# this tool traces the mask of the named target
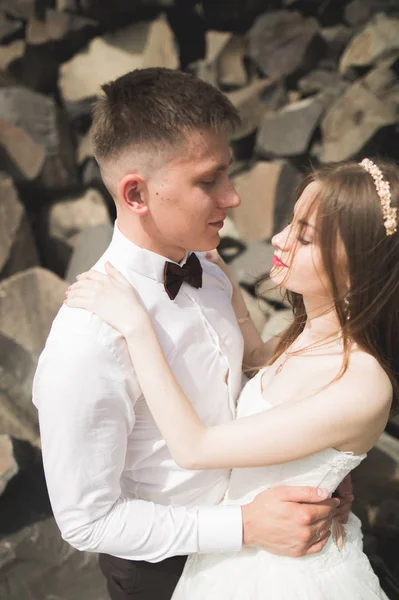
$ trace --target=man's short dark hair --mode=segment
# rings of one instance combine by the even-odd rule
[[[239,124],[240,118],[236,109],[226,97],[215,87],[189,74],[165,68],[148,68],[134,70],[109,83],[102,86],[103,94],[93,107],[93,122],[91,131],[94,153],[99,162],[115,158],[128,147],[157,148],[173,145],[184,140],[185,135],[191,130],[209,129],[231,131]]]

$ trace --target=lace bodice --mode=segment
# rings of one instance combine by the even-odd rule
[[[367,454],[355,455],[330,448],[311,456],[279,465],[255,468],[233,469],[225,502],[229,504],[241,504],[249,502],[261,491],[268,488],[282,485],[297,486],[311,486],[323,488],[332,493],[347,474],[359,464],[365,458]],[[263,369],[252,379],[245,386],[240,396],[237,408],[237,418],[245,417],[272,408],[271,404],[262,396],[260,380]]]

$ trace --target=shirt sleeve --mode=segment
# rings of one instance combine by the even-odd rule
[[[110,348],[87,335],[81,334],[48,342],[40,358],[34,381],[33,400],[38,409],[45,475],[53,512],[63,538],[78,550],[107,553],[121,558],[157,562],[171,556],[202,552],[235,551],[242,547],[242,525],[241,508],[228,506],[194,507],[163,505],[123,496],[120,483],[125,465],[128,437],[134,426],[134,413],[133,404],[127,393],[125,376]]]

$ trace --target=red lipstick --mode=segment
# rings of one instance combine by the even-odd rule
[[[283,267],[287,268],[287,264],[286,266],[276,255],[274,255],[272,261],[273,266],[283,268]]]

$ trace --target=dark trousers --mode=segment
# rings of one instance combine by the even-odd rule
[[[99,564],[102,572],[106,578],[108,591],[111,600],[170,600],[184,567],[187,556],[178,556],[169,558],[157,563],[152,563],[144,561],[133,561],[119,558],[105,554],[99,554]]]

